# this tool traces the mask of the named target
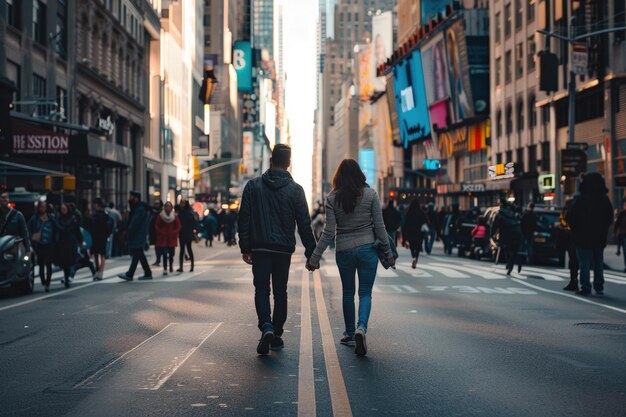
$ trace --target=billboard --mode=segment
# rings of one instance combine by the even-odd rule
[[[472,117],[474,114],[472,106],[469,71],[463,71],[463,68],[468,68],[468,59],[463,26],[463,22],[459,21],[451,26],[446,32],[446,41],[448,64],[448,72],[450,81],[453,112],[457,121]]]
[[[373,72],[372,60],[372,47],[371,43],[359,45],[358,54],[359,71],[358,86],[358,93],[361,100],[368,101],[372,95],[374,90],[373,85],[373,81],[375,77],[375,72]]]
[[[429,20],[436,17],[438,13],[445,15],[445,9],[447,5],[451,5],[453,3],[449,0],[421,0],[421,23],[426,26],[429,22]]]
[[[252,50],[250,41],[239,40],[234,43],[232,62],[236,71],[237,75],[238,91],[241,92],[248,93],[252,92]]]
[[[253,174],[254,169],[253,150],[254,133],[250,131],[244,131],[242,138],[242,170],[244,175],[249,175]]]
[[[376,77],[376,71],[379,66],[384,64],[387,59],[393,54],[393,18],[391,10],[375,16],[372,19],[372,45],[373,51],[372,68],[373,66],[372,74],[374,74],[373,88],[375,92],[384,92],[386,88],[386,81],[385,77]]]
[[[443,34],[440,33],[431,39],[422,49],[424,81],[426,89],[426,94],[430,112],[431,123],[434,128],[443,129],[448,127],[454,120],[451,113],[450,106],[450,80],[448,74],[448,63],[446,49]]]
[[[365,175],[367,184],[372,188],[376,189],[378,185],[376,179],[375,153],[374,149],[369,149],[359,149],[359,163],[363,172]]]
[[[394,92],[398,116],[398,121],[401,140],[404,147],[407,148],[409,143],[416,140],[427,138],[431,132],[430,122],[423,75],[421,54],[419,50],[414,50],[409,56],[393,67]]]

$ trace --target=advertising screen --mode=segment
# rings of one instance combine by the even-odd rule
[[[443,34],[439,34],[429,41],[422,49],[424,79],[432,126],[440,129],[447,128],[450,123],[454,121],[450,111],[450,86],[448,72],[448,61]]]
[[[369,149],[359,149],[359,163],[363,172],[366,177],[366,181],[369,186],[373,188],[377,188],[377,184],[375,172],[376,171],[375,158],[375,153],[374,149]]]
[[[252,92],[252,51],[250,41],[239,40],[234,42],[233,55],[233,64],[237,74],[238,91],[248,93]]]
[[[398,121],[401,139],[404,147],[407,148],[409,143],[416,140],[427,138],[431,132],[430,122],[423,75],[421,54],[419,50],[414,50],[408,57],[403,60],[393,68],[394,92],[398,116]]]
[[[386,82],[385,77],[375,77],[377,68],[381,65],[383,65],[393,52],[393,18],[391,10],[375,16],[372,19],[372,36],[373,54],[374,58],[372,62],[374,78],[373,87],[375,92],[385,92]]]
[[[446,41],[448,64],[448,72],[450,81],[453,112],[457,121],[465,119],[474,116],[473,112],[470,85],[470,77],[468,71],[463,71],[464,68],[468,68],[467,50],[465,40],[462,22],[456,22],[453,26],[446,31]]]
[[[359,77],[358,81],[359,89],[359,95],[362,100],[369,100],[374,90],[373,87],[373,81],[375,77],[375,72],[373,72],[372,61],[372,46],[370,42],[369,44],[365,44],[359,45],[358,59],[359,65]]]

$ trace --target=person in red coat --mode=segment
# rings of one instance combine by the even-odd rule
[[[156,221],[156,231],[157,235],[156,242],[157,257],[163,256],[164,275],[168,275],[168,260],[169,262],[169,272],[173,272],[173,263],[175,248],[177,245],[178,237],[181,226],[178,216],[174,212],[171,202],[167,202],[164,206],[163,210],[160,212]]]

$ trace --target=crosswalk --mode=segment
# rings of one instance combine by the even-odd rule
[[[438,257],[425,257],[428,259],[420,259],[416,269],[412,268],[411,262],[403,261],[397,262],[395,270],[391,269],[386,270],[381,267],[378,268],[377,279],[397,278],[408,275],[413,278],[425,278],[442,277],[457,280],[476,278],[487,280],[506,280],[512,278],[524,280],[540,280],[558,282],[564,282],[569,281],[569,270],[561,269],[545,268],[536,266],[530,267],[524,266],[519,274],[516,269],[508,277],[504,265],[495,265],[491,263]],[[626,285],[626,276],[620,275],[613,272],[605,271],[605,282],[620,285]],[[321,267],[323,275],[330,278],[340,276],[337,266],[333,264],[328,264]]]

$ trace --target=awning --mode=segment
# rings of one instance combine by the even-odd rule
[[[131,149],[102,139],[98,136],[92,133],[72,135],[72,149],[69,155],[76,160],[80,160],[85,157],[99,159],[99,165],[120,166],[127,166],[129,167],[133,165],[133,155]]]

